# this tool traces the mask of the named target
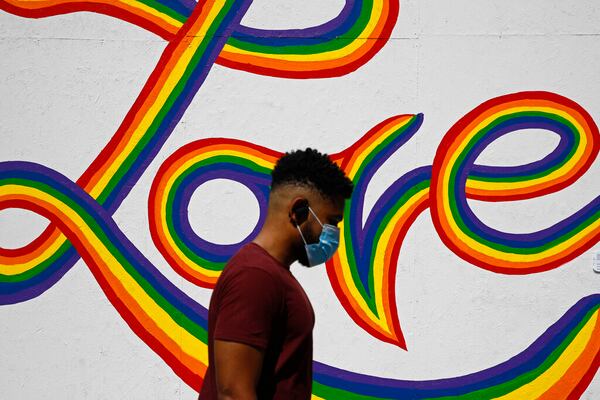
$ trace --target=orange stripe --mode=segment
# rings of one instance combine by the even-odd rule
[[[346,300],[347,304],[349,303],[350,307],[344,307],[357,323],[369,332],[373,332],[377,336],[382,336],[381,330],[362,310],[362,309],[351,294],[341,272],[342,267],[338,258],[337,252],[333,259],[334,273],[336,281],[343,292],[343,296],[342,298]]]
[[[516,266],[514,262],[506,262],[503,260],[493,258],[484,253],[471,251],[470,247],[466,246],[446,225],[444,231],[451,239],[454,244],[464,253],[472,257],[477,259],[476,264],[485,268],[487,267],[480,264],[480,262],[484,262],[496,268],[501,268],[509,270],[521,270],[540,267],[553,263],[568,259],[572,253],[578,250],[584,244],[588,243],[591,239],[600,234],[600,227],[599,227],[592,231],[582,239],[579,241],[574,243],[564,251],[552,256],[543,258],[533,261],[520,263]],[[445,225],[445,220],[441,222]]]
[[[449,160],[463,140],[473,129],[479,122],[485,119],[490,115],[502,110],[521,106],[532,107],[551,107],[566,112],[578,121],[585,129],[590,127],[583,117],[578,111],[571,108],[562,106],[557,108],[558,104],[547,100],[531,100],[530,99],[513,101],[508,103],[500,104],[485,111],[480,114],[470,123],[461,132],[450,144],[445,152],[442,167],[440,170],[438,184],[435,190],[438,197],[437,210],[439,217],[439,221],[447,237],[463,252],[472,256],[473,252],[459,239],[449,227],[448,220],[449,216],[445,215],[444,205],[448,200],[445,194],[446,187],[443,184],[443,176],[448,167]],[[521,265],[532,267],[541,266],[564,257],[572,252],[564,253],[548,258]],[[510,269],[514,269],[514,263],[504,263],[500,260],[494,259],[478,252],[478,257],[481,261],[485,261],[495,266],[499,264],[504,265],[511,265]],[[584,133],[593,143],[593,138],[588,128]],[[593,145],[586,147],[587,158],[591,154]]]
[[[129,125],[122,134],[122,138],[117,147],[103,165],[90,179],[88,183],[85,187],[86,191],[96,185],[108,168],[113,164],[115,159],[120,155],[142,120],[154,103],[156,99],[165,86],[165,82],[169,79],[175,66],[188,47],[189,43],[189,36],[193,36],[193,33],[199,29],[205,21],[211,9],[208,3],[202,7],[202,11],[195,21],[191,22],[191,25],[187,31],[186,35],[180,38],[163,69],[159,72],[159,76],[152,89]],[[188,25],[190,20],[185,23]]]
[[[539,106],[543,104],[548,107],[557,108],[555,102],[528,100],[515,100],[499,104],[496,105],[481,111],[477,115],[473,116],[470,122],[456,134],[455,139],[450,143],[445,151],[444,161],[442,164],[442,171],[447,169],[448,158],[449,159],[456,153],[458,148],[463,144],[465,137],[468,137],[477,126],[483,121],[496,114],[501,113],[513,108],[520,107],[532,107]],[[449,129],[448,133],[456,131],[455,125]],[[467,118],[469,114],[462,118]]]
[[[243,155],[253,155],[258,158],[263,159],[275,159],[275,157],[271,157],[248,146],[241,144],[216,143],[216,144],[208,145],[183,154],[175,159],[167,161],[166,168],[157,184],[157,188],[155,192],[160,196],[154,200],[155,204],[152,211],[153,222],[159,243],[163,251],[167,254],[174,269],[187,278],[200,284],[214,285],[218,278],[204,274],[179,256],[167,239],[168,228],[162,224],[162,219],[165,210],[160,207],[163,197],[168,195],[166,188],[167,183],[181,166],[192,159],[208,152],[217,152],[221,151],[225,153],[235,151],[243,154],[234,154],[234,156],[243,158]]]
[[[35,248],[29,253],[23,255],[15,256],[10,255],[8,256],[0,256],[0,263],[9,265],[12,264],[19,264],[28,262],[32,259],[41,256],[42,254],[47,248],[52,243],[59,238],[62,234],[58,230],[54,229],[52,233],[47,240]]]
[[[155,98],[152,94],[160,90],[168,74],[169,73],[164,71],[176,61],[173,57],[167,65],[159,80],[152,90],[151,94],[146,99],[145,104],[136,115],[134,120],[124,133],[120,134],[118,130],[116,135],[122,136],[116,149],[104,163],[102,167],[97,170],[84,187],[84,189],[88,192],[93,188],[113,162],[116,157],[120,154],[122,150],[126,145],[134,131],[133,127],[139,124],[139,122],[145,114],[144,107],[149,109],[148,101]],[[29,254],[21,256],[17,258],[9,257],[9,260],[16,260],[14,261],[7,261],[6,263],[26,262],[31,260],[42,253],[51,245],[53,241],[58,239],[59,235],[58,230],[55,230],[51,236],[33,252]],[[185,45],[181,48],[184,49]]]
[[[382,127],[376,131],[372,132],[367,140],[360,146],[355,150],[352,153],[346,164],[345,169],[346,171],[350,171],[354,168],[357,158],[363,155],[366,149],[368,149],[381,135],[381,133],[386,131],[390,129],[395,125],[399,125],[408,117],[404,116],[400,116]]]
[[[271,69],[287,71],[311,71],[327,69],[334,69],[351,63],[363,57],[374,45],[375,41],[380,39],[362,39],[366,43],[356,50],[345,56],[333,60],[319,61],[295,61],[267,58],[255,55],[242,54],[229,52],[223,50],[220,56],[224,59],[235,62],[267,67]],[[373,31],[372,36],[378,38],[385,26],[389,15],[389,8],[386,2],[383,3],[382,16],[379,20]]]
[[[441,170],[447,170],[449,160],[456,152],[458,147],[462,144],[464,140],[473,130],[476,126],[489,117],[497,113],[511,109],[521,107],[542,107],[553,108],[564,112],[568,114],[578,122],[585,130],[586,137],[593,143],[593,139],[589,130],[589,125],[580,113],[576,110],[548,100],[517,100],[497,105],[484,111],[474,118],[465,128],[460,131],[455,140],[453,140],[445,151],[445,155]],[[449,132],[453,131],[452,127]]]
[[[582,155],[580,160],[575,167],[571,169],[564,175],[552,180],[523,188],[518,188],[506,190],[498,190],[470,189],[467,185],[466,192],[469,195],[477,195],[483,197],[487,194],[490,194],[496,196],[510,196],[531,194],[537,192],[573,179],[578,175],[595,153],[594,150],[597,146],[598,141],[593,135],[589,125],[586,121],[582,121],[577,117],[581,115],[574,110],[571,111],[575,112],[569,114],[581,124],[584,130],[583,134],[586,138],[587,144]]]
[[[206,366],[199,361],[182,352],[179,345],[175,342],[163,331],[159,328],[150,316],[143,310],[118,279],[105,264],[104,260],[95,252],[95,248],[89,245],[77,224],[73,221],[59,208],[53,204],[37,198],[22,194],[12,194],[8,196],[0,197],[0,202],[5,198],[14,199],[36,204],[48,211],[57,219],[66,225],[71,234],[78,238],[77,242],[82,244],[83,248],[78,250],[82,256],[87,255],[89,268],[100,273],[109,284],[109,288],[102,287],[105,291],[109,289],[113,291],[120,301],[124,303],[126,307],[144,327],[146,331],[161,343],[172,354],[181,361],[193,371],[206,370]]]
[[[383,299],[388,299],[395,302],[395,297],[390,297],[390,292],[389,277],[391,277],[390,269],[391,265],[396,264],[398,259],[392,261],[392,256],[393,250],[391,246],[402,245],[402,240],[406,234],[409,228],[412,224],[412,220],[415,213],[419,214],[421,205],[429,201],[429,195],[427,194],[420,200],[413,204],[396,224],[391,235],[391,243],[386,243],[386,255],[384,261],[384,278],[382,294]],[[392,315],[390,307],[385,307],[386,317],[390,323],[389,325],[395,337],[400,336],[400,332],[395,332],[395,324],[390,322],[397,320],[398,316],[396,315]]]
[[[564,399],[570,394],[580,381],[583,375],[589,370],[593,363],[596,356],[600,350],[600,322],[597,320],[592,334],[590,340],[577,360],[571,365],[563,376],[541,396],[536,400],[547,400]],[[600,313],[596,310],[596,314]]]
[[[204,374],[207,367],[203,363],[182,351],[180,345],[167,335],[168,334],[159,328],[151,317],[146,314],[139,304],[127,291],[118,279],[112,275],[108,276],[106,272],[102,272],[112,289],[118,297],[125,305],[128,311],[132,313],[139,322],[143,325],[147,332],[160,342],[174,357],[178,359],[191,371],[195,373],[201,372]],[[98,265],[99,269],[103,269]]]

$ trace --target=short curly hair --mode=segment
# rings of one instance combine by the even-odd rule
[[[350,198],[353,190],[353,183],[344,173],[337,164],[330,159],[328,155],[311,148],[307,148],[304,150],[295,150],[284,154],[277,162],[271,174],[272,178],[271,186],[271,190],[287,184],[298,185],[306,185],[314,189],[326,198],[333,199],[339,196],[345,199]]]

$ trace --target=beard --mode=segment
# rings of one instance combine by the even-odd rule
[[[298,254],[297,260],[302,266],[307,267],[311,267],[309,266],[308,257],[304,245],[301,245],[303,246],[299,249]]]

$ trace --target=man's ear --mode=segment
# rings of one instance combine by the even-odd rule
[[[292,200],[290,209],[289,214],[290,219],[295,225],[299,225],[306,221],[308,217],[309,208],[308,207],[308,200],[303,197],[297,197]]]

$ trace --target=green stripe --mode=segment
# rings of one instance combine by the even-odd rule
[[[198,255],[183,242],[175,229],[173,225],[174,198],[184,180],[198,169],[210,165],[217,163],[224,163],[243,166],[256,172],[268,175],[270,173],[270,169],[262,167],[246,159],[234,156],[222,155],[206,159],[194,164],[180,175],[176,179],[168,195],[165,211],[168,231],[173,238],[178,248],[190,259],[197,265],[202,268],[217,271],[222,271],[226,262],[216,262],[208,260]]]
[[[576,128],[566,120],[552,114],[540,112],[521,112],[504,116],[499,118],[476,134],[469,142],[466,148],[462,151],[452,169],[450,174],[449,197],[450,209],[455,220],[461,231],[469,237],[494,249],[509,253],[522,254],[535,254],[545,250],[565,241],[583,229],[596,219],[593,215],[571,230],[547,243],[536,247],[512,247],[485,239],[477,235],[466,226],[458,210],[455,193],[456,189],[455,185],[458,167],[463,164],[466,157],[477,143],[492,129],[501,123],[516,117],[531,116],[538,116],[555,120],[569,127],[572,131]],[[575,145],[570,152],[568,156],[561,163],[554,167],[539,174],[531,175],[537,177],[546,175],[559,168],[571,158],[575,151],[579,142],[579,138],[578,134],[574,134],[575,140]],[[524,177],[513,180],[514,182],[527,181],[530,177]]]
[[[180,14],[174,10],[154,0],[137,0],[137,2],[141,3],[147,6],[180,22],[183,23],[189,18],[184,15]]]
[[[85,209],[66,195],[52,187],[37,181],[32,181],[16,178],[13,178],[0,181],[0,186],[6,184],[14,184],[34,188],[44,192],[65,204],[84,220],[87,226],[89,226],[112,255],[117,259],[119,263],[126,271],[144,290],[177,324],[201,340],[207,340],[207,333],[201,326],[196,324],[192,321],[184,314],[167,301],[157,292],[153,286],[148,283],[108,238],[105,232],[98,227],[97,223],[85,210]]]
[[[550,368],[563,353],[566,348],[571,344],[575,337],[582,329],[599,307],[598,304],[587,313],[578,324],[568,335],[538,367],[504,383],[466,394],[457,396],[450,396],[434,399],[455,400],[453,399],[468,400],[474,400],[487,399],[499,397],[511,392],[533,381]]]
[[[170,110],[185,88],[188,82],[190,77],[195,71],[207,47],[212,41],[213,37],[220,25],[220,22],[225,18],[233,3],[234,2],[228,2],[229,7],[224,7],[220,12],[215,20],[211,25],[205,37],[194,54],[183,75],[175,86],[161,109],[144,135],[123,163],[111,178],[109,182],[97,200],[100,204],[104,204],[106,200],[122,180],[124,175],[129,171],[131,167],[139,158],[139,154],[147,147],[147,143],[152,139],[160,127],[166,115]]]
[[[388,148],[390,144],[396,140],[401,136],[406,133],[409,128],[414,126],[416,118],[416,116],[412,116],[410,120],[391,134],[383,141],[372,150],[365,158],[361,163],[355,175],[359,177],[357,183],[361,179],[365,169],[372,163],[373,159],[377,157],[382,152]]]
[[[496,120],[478,133],[471,139],[466,148],[462,151],[454,165],[453,170],[457,169],[464,163],[464,159],[470,154],[473,147],[477,145],[490,131],[500,124],[514,118],[533,116],[540,117],[553,120],[564,126],[573,133],[574,141],[574,145],[564,159],[559,163],[550,168],[534,174],[510,177],[489,177],[479,176],[474,173],[467,178],[479,181],[498,182],[524,182],[544,177],[549,175],[566,164],[574,155],[580,143],[580,136],[576,127],[567,120],[559,116],[553,114],[541,112],[520,112],[501,117]]]
[[[566,349],[598,310],[599,306],[597,305],[588,311],[579,323],[539,366],[512,379],[501,384],[492,386],[476,391],[454,396],[430,397],[423,400],[474,400],[489,399],[499,397],[511,392],[533,381],[549,369],[558,359],[563,354]],[[351,392],[319,383],[317,380],[313,380],[313,394],[326,399],[345,399],[354,400],[383,399],[383,397],[378,397],[359,394]],[[422,398],[417,395],[416,398]]]
[[[379,399],[383,400],[385,398],[363,395],[362,395],[345,390],[325,385],[322,384],[315,380],[313,380],[312,393],[318,396],[328,400],[336,400],[340,399],[349,400],[366,400]]]
[[[6,282],[13,283],[25,281],[30,279],[42,273],[61,257],[63,254],[71,248],[71,244],[67,241],[60,246],[58,250],[53,253],[50,257],[45,259],[40,263],[29,269],[21,273],[13,275],[8,275],[0,274],[0,282]]]
[[[489,240],[477,235],[466,226],[462,219],[460,220],[456,220],[457,224],[463,233],[477,241],[490,247],[504,252],[523,255],[536,254],[556,246],[561,243],[565,242],[585,229],[600,218],[600,209],[598,211],[592,214],[575,227],[556,238],[539,246],[531,247],[513,247]]]
[[[413,116],[406,124],[396,130],[370,152],[361,163],[355,175],[354,183],[358,184],[362,178],[365,170],[377,156],[399,137],[407,131],[409,127],[413,127],[417,116]],[[355,256],[355,251],[346,251],[346,255],[349,265],[352,278],[357,289],[367,304],[370,310],[377,315],[375,297],[368,295],[360,278],[358,272],[358,268]],[[346,229],[344,236],[346,242],[352,244],[346,248],[352,249],[357,249],[359,244],[355,243],[355,238],[352,234],[351,229]],[[350,208],[347,202],[344,212],[344,216],[348,221],[350,218]],[[371,293],[373,293],[373,283],[370,276],[368,285],[371,287]],[[372,251],[371,257],[374,256]]]
[[[379,244],[383,232],[388,225],[390,221],[398,211],[404,205],[421,191],[430,187],[430,180],[428,179],[417,183],[406,192],[393,206],[388,212],[379,226],[374,237],[373,243],[375,243],[375,246]],[[373,274],[373,268],[370,268],[369,285],[373,294],[374,288],[373,283],[374,279]],[[375,252],[373,251],[371,255],[370,265],[375,265]],[[388,243],[384,246],[391,248],[392,243]]]
[[[242,50],[256,53],[267,54],[288,54],[309,55],[322,53],[341,49],[359,38],[364,29],[367,25],[373,9],[373,0],[368,0],[363,2],[364,4],[362,8],[358,19],[346,32],[326,42],[318,43],[310,45],[272,46],[246,42],[242,39],[231,37],[228,40],[227,44]],[[375,38],[363,38],[366,40]]]

